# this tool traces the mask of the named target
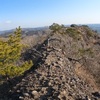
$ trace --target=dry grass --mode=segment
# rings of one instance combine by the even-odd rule
[[[1,37],[0,36],[0,40],[7,41],[8,39],[9,38]]]
[[[21,43],[25,45],[26,46],[28,47],[26,48],[32,48],[34,46],[43,42],[47,36],[48,35],[39,35],[41,36],[37,35],[33,35],[31,36],[27,36],[22,39]]]
[[[27,36],[23,38],[21,42],[23,43],[21,44],[28,45],[26,46],[31,47],[37,43],[37,37],[35,36]]]
[[[83,66],[79,63],[76,63],[75,66],[75,73],[81,78],[94,87],[95,91],[99,90],[98,89],[98,87],[93,76],[94,75],[90,75],[92,74],[86,69],[85,70],[85,66]]]

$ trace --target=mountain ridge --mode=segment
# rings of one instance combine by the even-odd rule
[[[100,98],[100,87],[99,89],[100,83],[99,77],[100,63],[99,61],[100,57],[100,51],[99,53],[100,47],[100,37],[93,31],[86,27],[82,26],[78,26],[76,27],[64,28],[60,30],[60,32],[65,31],[67,32],[63,34],[61,33],[57,33],[53,32],[49,33],[42,43],[37,45],[33,47],[28,50],[27,51],[23,59],[27,59],[31,58],[34,62],[34,66],[31,68],[29,72],[25,74],[26,75],[22,77],[19,82],[12,87],[8,89],[10,91],[4,91],[5,87],[0,88],[0,97],[4,100],[55,100],[99,100]],[[8,88],[14,82],[10,81],[12,82],[7,84]]]

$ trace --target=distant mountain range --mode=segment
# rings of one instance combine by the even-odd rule
[[[42,34],[46,32],[43,32],[48,30],[48,27],[38,27],[36,28],[22,28],[22,34],[25,35],[30,35],[37,34],[37,35],[41,33]],[[15,31],[15,29],[11,29],[11,30],[0,31],[0,36],[7,36]]]
[[[30,28],[22,28],[22,31],[30,31],[43,30],[49,28],[46,26],[47,27],[42,27]],[[0,31],[0,34],[13,32],[15,29],[12,29],[8,30]]]
[[[89,27],[94,30],[98,32],[99,34],[100,32],[100,24],[88,24]]]
[[[22,30],[26,33],[28,33],[29,31],[33,32],[31,31],[42,31],[46,29],[48,29],[48,27],[39,27],[35,28],[22,28]],[[100,24],[85,24],[88,26],[93,30],[98,32],[99,34],[100,32]],[[0,31],[0,34],[4,35],[5,34],[6,35],[11,33],[16,29],[12,29],[10,30]],[[67,26],[69,26],[68,24]]]

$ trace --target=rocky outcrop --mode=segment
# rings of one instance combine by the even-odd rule
[[[88,38],[84,36],[86,35],[83,30],[85,29],[79,28],[82,34],[84,33],[85,35],[79,40],[75,40],[71,37],[66,34],[63,35],[59,34],[55,34],[49,35],[45,41],[36,48],[32,50],[32,48],[29,53],[31,57],[31,59],[34,59],[36,55],[37,58],[33,67],[30,72],[29,72],[16,84],[11,88],[10,88],[8,92],[5,92],[5,96],[2,92],[0,98],[2,100],[100,100],[100,90],[95,77],[96,73],[98,73],[100,69],[100,61],[99,63],[100,55],[99,51],[100,49],[100,45],[98,44],[92,43],[92,39],[93,40],[97,41],[94,37]],[[88,48],[91,52],[91,49],[93,53],[89,53]],[[82,49],[85,52],[81,52]],[[0,92],[2,91],[4,90],[0,90]],[[35,54],[38,53],[37,55]]]

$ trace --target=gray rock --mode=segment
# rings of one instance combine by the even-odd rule
[[[24,97],[20,96],[19,97],[20,100],[24,100]]]
[[[29,97],[29,93],[23,93],[24,96]]]
[[[33,91],[30,93],[34,96],[37,96],[38,94],[38,92],[37,91]]]

